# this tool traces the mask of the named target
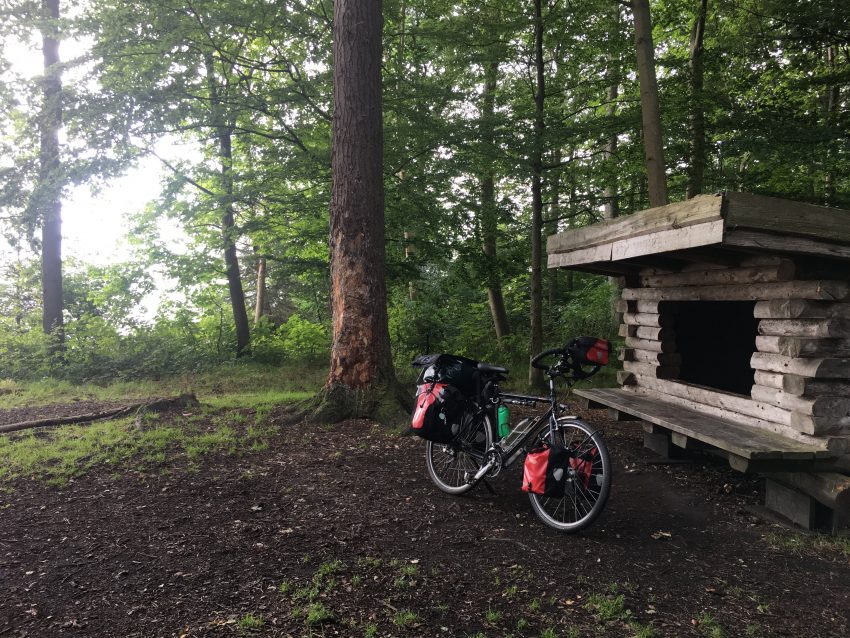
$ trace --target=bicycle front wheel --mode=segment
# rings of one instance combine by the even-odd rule
[[[592,426],[577,419],[558,419],[555,443],[571,450],[571,462],[564,496],[559,498],[528,493],[532,508],[539,519],[547,525],[559,531],[570,533],[578,531],[590,525],[603,510],[610,491],[612,470],[609,454],[603,438]],[[544,423],[534,441],[554,444],[550,440],[549,423]]]
[[[455,443],[449,444],[426,442],[426,465],[429,477],[441,491],[455,495],[463,494],[476,485],[470,481],[482,466],[485,454],[492,444],[491,423],[486,415],[482,418],[475,419],[470,415],[465,415],[462,429]]]

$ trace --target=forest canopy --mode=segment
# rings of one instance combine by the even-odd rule
[[[276,364],[328,361],[332,330],[328,249],[333,105],[332,4],[329,0],[241,1],[0,0],[0,227],[10,248],[0,266],[0,378],[114,379],[169,374],[241,358]],[[634,15],[646,1],[582,0],[477,1],[383,0],[382,70],[383,146],[387,306],[391,351],[398,368],[422,352],[448,351],[514,366],[525,366],[532,348],[562,344],[570,335],[586,333],[615,338],[608,279],[546,269],[539,242],[552,233],[653,206],[645,153],[646,123]],[[850,4],[831,0],[654,0],[650,2],[652,70],[657,80],[663,179],[670,202],[722,190],[744,191],[850,208],[850,113]],[[61,258],[61,207],[73,185],[106,185],[173,140],[193,149],[178,161],[162,157],[163,183],[150,185],[148,202],[129,221],[134,249],[122,263],[101,266]],[[43,72],[32,78],[18,71],[13,53],[22,41],[44,58]],[[167,281],[174,286],[152,317],[138,313],[140,302]],[[187,238],[176,248],[165,229],[179,227]]]

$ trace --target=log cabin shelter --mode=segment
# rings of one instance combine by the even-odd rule
[[[618,373],[619,388],[575,390],[588,407],[607,407],[614,418],[641,422],[645,445],[663,454],[694,448],[725,456],[733,469],[767,475],[766,504],[806,528],[825,521],[834,528],[847,526],[850,519],[850,211],[743,193],[706,195],[552,235],[547,242],[548,266],[619,277],[621,286],[617,309],[623,318],[618,330],[626,345],[619,354],[624,369]]]

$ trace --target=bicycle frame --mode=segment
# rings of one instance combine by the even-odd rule
[[[558,403],[555,392],[555,377],[549,376],[549,397],[544,397],[507,393],[502,393],[494,380],[489,393],[489,405],[481,409],[481,414],[488,409],[492,409],[502,403],[507,403],[517,405],[534,405],[538,403],[549,403],[551,407],[542,414],[531,419],[522,429],[516,428],[502,439],[494,442],[491,448],[486,452],[484,457],[487,461],[472,478],[471,482],[477,482],[495,468],[508,467],[515,461],[520,451],[531,439],[543,422],[548,419],[550,440],[554,440],[559,413],[567,408],[566,405]],[[495,428],[495,418],[491,423],[491,429]]]

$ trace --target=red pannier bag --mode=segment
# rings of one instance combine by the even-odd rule
[[[591,448],[581,453],[576,453],[576,449],[560,446],[533,449],[526,457],[524,466],[522,490],[548,497],[562,498],[566,492],[567,467],[574,469],[576,481],[580,481],[585,489],[589,486],[594,460],[597,454],[596,448]]]
[[[573,356],[573,360],[579,364],[607,365],[609,357],[610,345],[607,340],[594,337],[584,336],[573,338],[568,346]]]
[[[571,460],[569,450],[562,446],[548,446],[534,449],[526,456],[524,466],[522,490],[528,492],[550,497],[560,498],[564,496],[565,490],[566,469]]]
[[[411,425],[412,432],[424,439],[439,443],[451,443],[455,437],[453,429],[463,408],[463,400],[458,390],[449,384],[435,382],[418,385],[416,399]]]

